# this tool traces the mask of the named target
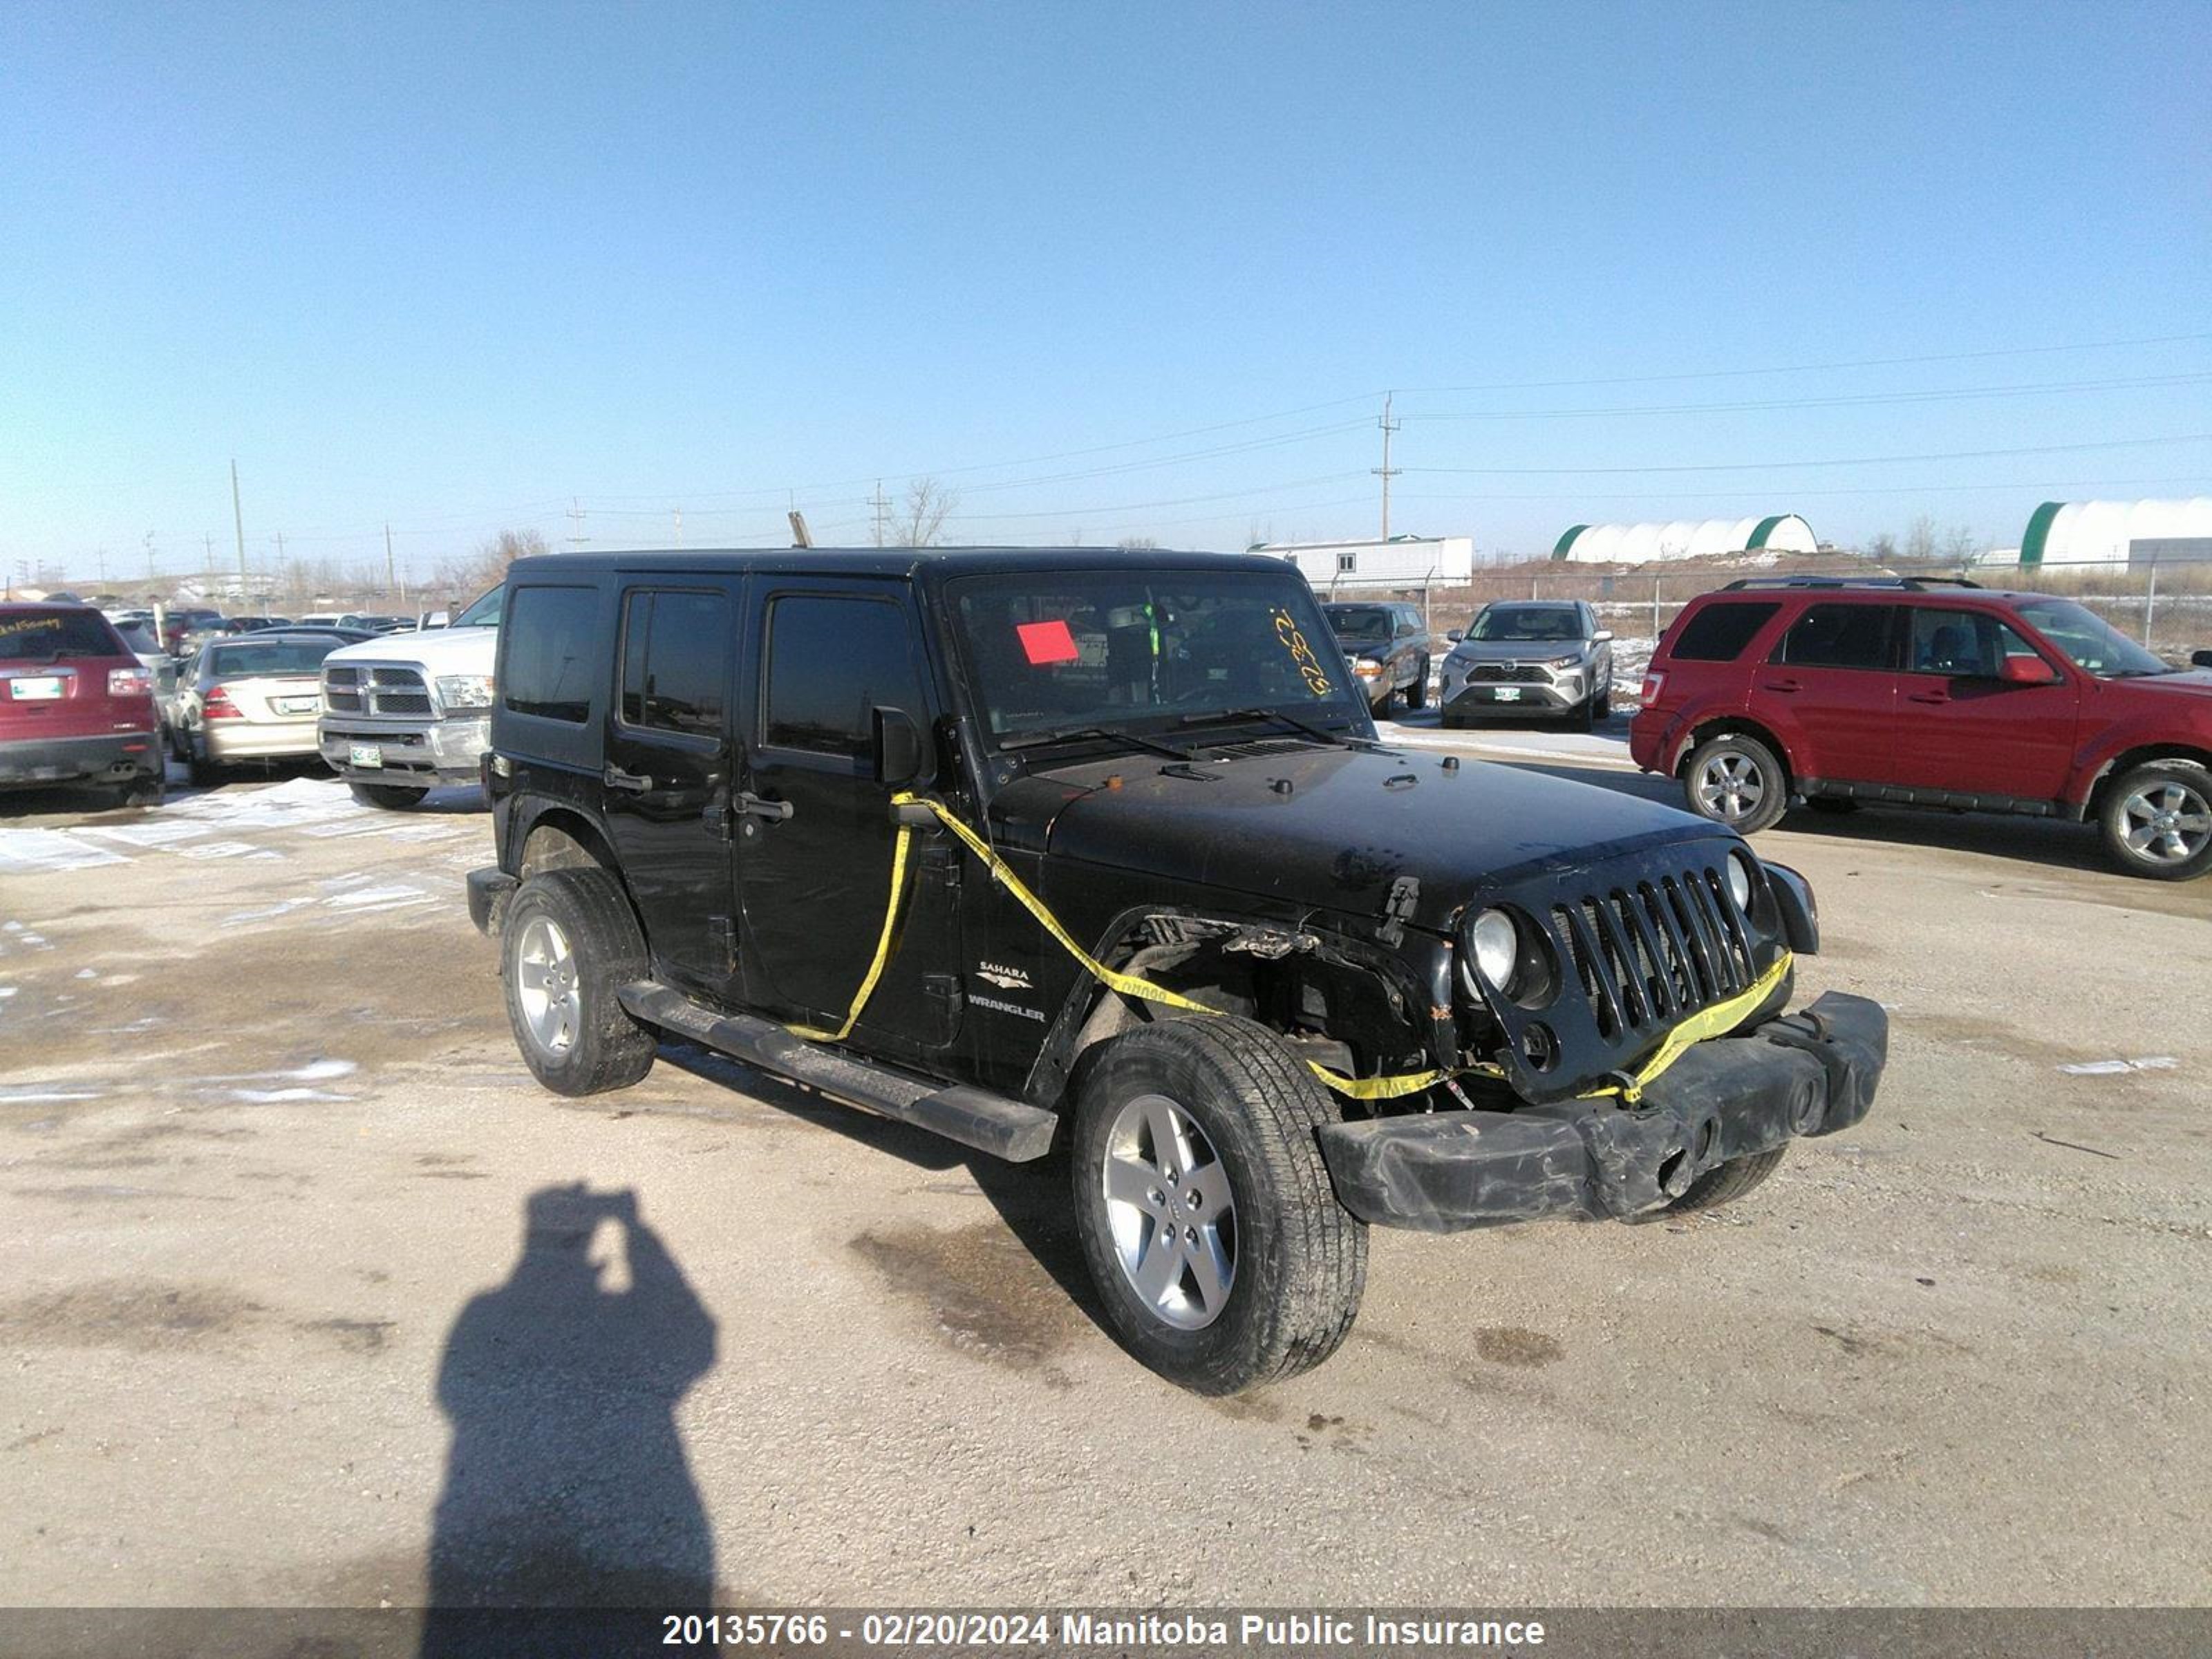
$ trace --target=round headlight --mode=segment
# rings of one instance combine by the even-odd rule
[[[1502,909],[1491,909],[1480,914],[1469,931],[1469,943],[1477,972],[1487,985],[1502,993],[1510,990],[1519,954],[1519,931],[1511,916]]]
[[[1726,878],[1729,892],[1738,909],[1747,914],[1750,907],[1753,882],[1748,855],[1739,852],[1729,854],[1726,866]]]

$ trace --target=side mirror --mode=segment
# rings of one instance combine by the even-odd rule
[[[892,787],[911,782],[921,770],[923,754],[921,734],[911,716],[896,708],[878,706],[872,709],[872,729],[873,769],[877,782]]]
[[[1998,678],[2004,684],[2016,685],[2046,685],[2057,683],[2062,676],[2046,662],[2037,656],[2008,655],[2002,659]]]
[[[2192,653],[2190,659],[2192,666],[2201,668],[2212,668],[2212,650],[2200,649]]]
[[[1607,629],[1599,629],[1592,636],[1592,643],[1601,644],[1611,642],[1615,637],[1613,633]]]
[[[1447,631],[1447,641],[1455,644],[1462,641],[1464,637],[1464,629],[1453,629]]]

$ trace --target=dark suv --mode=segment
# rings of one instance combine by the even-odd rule
[[[1193,1389],[1224,1393],[1310,1368],[1343,1341],[1362,1297],[1369,1223],[1443,1231],[1553,1217],[1619,1218],[1723,1203],[1764,1178],[1792,1139],[1859,1122],[1883,1066],[1887,1024],[1876,1004],[1832,994],[1790,1017],[1793,956],[1818,947],[1807,885],[1706,820],[1617,792],[1387,747],[1305,582],[1275,559],[1154,552],[821,550],[529,557],[508,574],[486,775],[499,862],[469,878],[472,918],[498,939],[507,1010],[524,1060],[549,1089],[580,1096],[643,1078],[664,1036],[714,1048],[839,1098],[1012,1161],[1066,1149],[1073,1218],[1113,1329],[1143,1361]]]
[[[2114,862],[2130,873],[2170,880],[2201,876],[2212,867],[2212,659],[2201,651],[2192,670],[2172,668],[2081,605],[2053,595],[1993,591],[1957,580],[1788,578],[1739,581],[1691,602],[1658,643],[1632,726],[1631,751],[1643,769],[1680,776],[1692,809],[1748,835],[1776,823],[1794,797],[1828,807],[1886,802],[2095,820]]]

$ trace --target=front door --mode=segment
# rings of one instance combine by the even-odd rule
[[[1910,607],[1901,694],[1900,782],[1959,792],[2036,800],[2057,799],[2072,769],[2080,695],[2075,683],[1998,616],[1970,608],[1921,605]],[[2004,678],[2008,659],[2048,680],[2029,684]]]
[[[877,779],[872,747],[872,711],[884,707],[905,712],[925,736],[925,777],[902,787],[926,787],[934,769],[933,708],[917,614],[906,584],[860,579],[757,577],[750,637],[758,641],[759,670],[745,678],[753,705],[744,721],[750,742],[737,803],[741,951],[750,997],[794,1021],[835,1031],[843,1020],[875,957],[889,900],[896,831],[890,815],[894,787]],[[901,927],[854,1039],[896,1051],[939,1048],[952,1036],[958,919],[952,897],[962,873],[947,836],[917,833]]]
[[[734,916],[728,807],[733,763],[731,719],[744,591],[741,578],[641,577],[627,581],[621,599],[618,682],[610,710],[603,782],[606,821],[645,925],[657,973],[688,988],[735,1000]]]

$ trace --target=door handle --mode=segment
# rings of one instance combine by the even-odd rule
[[[1760,684],[1761,690],[1782,693],[1796,693],[1802,689],[1802,683],[1793,679],[1764,681]]]
[[[603,782],[606,787],[630,793],[642,794],[649,792],[653,787],[651,776],[630,774],[611,763],[603,769]]]
[[[791,802],[769,799],[747,793],[739,793],[735,798],[736,810],[742,814],[774,822],[783,822],[793,817],[794,809]]]
[[[1909,700],[1923,704],[1944,704],[1952,701],[1948,693],[1944,691],[1925,691],[1909,695]]]

